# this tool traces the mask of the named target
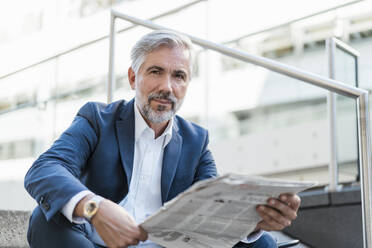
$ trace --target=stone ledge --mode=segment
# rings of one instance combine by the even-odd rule
[[[27,236],[26,238],[27,233],[28,223],[31,212],[23,211],[0,210],[0,248],[24,248],[29,247],[27,241]]]
[[[0,210],[0,248],[29,248],[27,240],[27,233],[29,218],[32,212],[24,211]],[[279,242],[286,241],[292,239],[280,232],[271,232],[275,238],[276,237]],[[299,245],[294,247],[302,248],[306,248],[308,247]]]

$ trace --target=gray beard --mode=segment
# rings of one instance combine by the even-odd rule
[[[162,95],[162,93],[153,93],[149,95],[148,99],[144,100],[136,91],[136,101],[138,105],[141,112],[148,121],[152,123],[160,123],[168,121],[175,116],[176,113],[181,106],[184,99],[180,100],[176,99],[174,95],[167,95],[166,98],[172,102],[172,107],[169,111],[165,111],[166,106],[158,105],[156,110],[152,109],[150,105],[150,101],[154,98],[163,96]]]
[[[158,110],[159,112],[153,110],[149,104],[145,104],[141,109],[142,114],[151,122],[154,123],[161,123],[167,121],[168,121],[176,114],[172,106],[172,110],[164,111],[164,106],[158,106]]]

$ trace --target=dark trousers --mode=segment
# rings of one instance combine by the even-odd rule
[[[30,247],[31,248],[51,248],[49,247],[58,248],[100,248],[100,246],[94,244],[87,238],[91,235],[91,230],[86,229],[84,225],[74,225],[64,218],[58,223],[53,220],[47,221],[38,206],[34,211],[30,219],[29,227],[27,237]],[[275,241],[271,235],[265,232],[255,243],[247,244],[240,242],[233,247],[235,248],[276,248],[277,246]]]

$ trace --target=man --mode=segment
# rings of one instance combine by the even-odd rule
[[[215,164],[208,147],[208,135],[206,130],[175,115],[185,96],[191,76],[192,66],[192,45],[189,39],[179,34],[167,31],[156,31],[143,36],[133,48],[131,53],[132,65],[127,72],[131,87],[136,93],[135,99],[129,102],[123,100],[109,104],[89,103],[81,108],[71,125],[55,142],[52,147],[39,157],[32,166],[25,177],[25,188],[39,202],[30,219],[28,238],[31,247],[127,247],[133,245],[144,247],[160,247],[147,239],[147,233],[138,224],[170,200],[197,181],[217,176]],[[286,194],[277,199],[268,199],[268,205],[258,206],[257,210],[263,220],[257,224],[257,230],[234,247],[276,247],[274,240],[262,230],[279,230],[289,225],[296,216],[300,201],[297,195]]]

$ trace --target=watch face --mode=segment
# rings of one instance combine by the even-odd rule
[[[90,221],[93,216],[95,215],[98,210],[98,204],[96,202],[92,201],[88,201],[86,205],[84,207],[84,217],[88,219]]]
[[[100,201],[104,198],[96,196],[86,202],[84,205],[84,210],[83,214],[85,218],[89,221],[91,221],[91,218],[98,212]]]
[[[97,208],[97,204],[94,202],[89,202],[86,207],[86,211],[89,213],[91,213]]]

